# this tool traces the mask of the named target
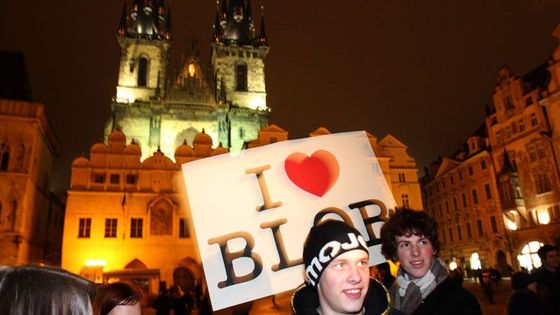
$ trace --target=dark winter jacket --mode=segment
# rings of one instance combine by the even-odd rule
[[[473,295],[448,277],[444,281],[439,284],[423,301],[417,309],[410,315],[482,315],[479,303]],[[391,286],[391,293],[396,295],[396,285]]]
[[[378,281],[376,279],[370,278],[370,283],[366,297],[364,301],[365,315],[395,315],[398,313],[390,312],[390,297],[386,288]],[[292,296],[291,301],[293,313],[296,315],[318,315],[317,309],[319,306],[319,299],[317,289],[302,283],[296,290]]]

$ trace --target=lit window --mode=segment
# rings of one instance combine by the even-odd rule
[[[79,226],[78,237],[81,238],[88,238],[90,237],[91,227],[91,218],[80,218],[79,221]]]
[[[537,253],[538,251],[544,244],[537,241],[533,241],[526,244],[521,250],[521,254],[517,256],[518,261],[520,266],[530,271],[535,268],[539,268],[542,264],[540,259]]]

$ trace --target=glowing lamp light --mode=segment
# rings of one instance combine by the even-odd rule
[[[106,261],[102,259],[86,259],[85,262],[85,266],[88,267],[102,267],[106,266]]]
[[[516,223],[508,219],[506,219],[507,228],[510,230],[514,231],[518,228]]]
[[[538,215],[538,222],[541,224],[545,225],[549,223],[550,223],[550,217],[548,212],[544,211],[539,211],[537,217]]]
[[[456,262],[455,261],[451,261],[453,262],[450,262],[449,266],[449,270],[452,270],[450,271],[457,269],[457,267],[458,267]]]
[[[259,96],[255,96],[251,98],[250,103],[250,108],[253,109],[266,108],[265,100],[261,97]]]
[[[194,77],[196,72],[195,65],[192,63],[188,65],[188,71],[189,77]]]

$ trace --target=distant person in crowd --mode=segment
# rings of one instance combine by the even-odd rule
[[[495,304],[494,295],[493,282],[491,276],[491,272],[486,269],[479,273],[478,278],[481,287],[486,298],[490,304]]]
[[[451,280],[452,280],[460,286],[462,286],[463,279],[463,275],[460,269],[458,268],[455,269],[449,272],[449,276]]]
[[[548,245],[544,245],[538,250],[538,254],[541,260],[542,266],[533,272],[533,276],[537,283],[537,286],[539,299],[545,308],[545,314],[560,314],[560,273],[559,275],[560,258],[558,246]]]
[[[378,264],[376,267],[378,278],[378,280],[382,282],[382,283],[387,289],[391,287],[396,278],[391,274],[390,266],[388,262],[383,262],[385,263]]]
[[[100,287],[99,289],[93,305],[94,315],[141,315],[141,294],[134,288],[128,284],[120,282],[116,282]]]
[[[390,289],[393,305],[397,309],[407,314],[422,315],[426,314],[434,315],[445,314],[462,315],[482,315],[480,305],[473,295],[450,279],[445,265],[437,256],[440,246],[437,233],[438,229],[436,221],[423,212],[405,208],[401,208],[384,224],[381,230],[382,253],[387,258],[400,263],[396,281]]]
[[[509,299],[507,306],[507,311],[506,315],[525,315],[529,314],[534,315],[544,315],[544,311],[543,307],[539,301],[536,293],[537,291],[537,284],[534,278],[526,272],[517,272],[511,275],[511,287],[513,291]]]
[[[59,269],[35,266],[20,266],[18,267],[4,267],[0,269],[0,314],[5,315],[92,315],[92,309],[91,299],[95,296],[96,289],[95,285],[87,280],[63,270]]]
[[[388,314],[390,309],[390,302],[387,290],[376,280],[369,277],[369,255],[368,248],[363,238],[357,230],[343,222],[335,220],[327,220],[311,228],[304,245],[303,254],[306,282],[298,287],[292,297],[292,308],[295,315],[302,315],[361,314]]]
[[[156,315],[169,315],[172,308],[172,303],[171,298],[168,291],[166,287],[166,284],[163,280],[160,284],[159,291],[159,295],[153,300],[152,304],[152,308],[156,309]]]

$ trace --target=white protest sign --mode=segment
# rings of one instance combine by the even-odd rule
[[[182,166],[190,209],[213,309],[217,310],[285,291],[293,289],[304,281],[302,255],[304,241],[315,220],[320,220],[324,217],[342,219],[360,231],[370,247],[370,264],[377,264],[386,260],[380,255],[379,230],[387,216],[386,209],[394,209],[395,202],[368,140],[365,132],[349,132],[282,142],[243,151],[237,155],[226,154],[187,163]]]

